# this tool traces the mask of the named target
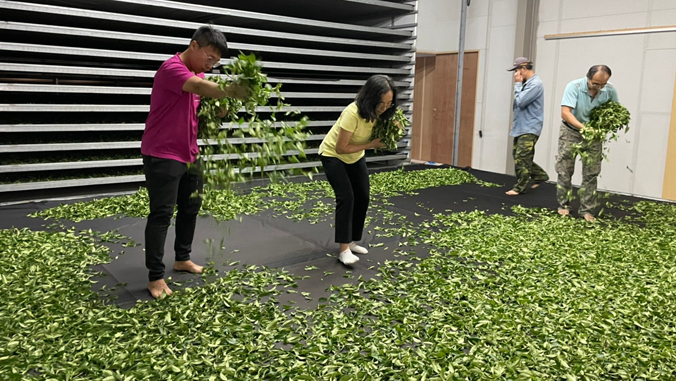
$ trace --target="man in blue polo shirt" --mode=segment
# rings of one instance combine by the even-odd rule
[[[584,140],[580,132],[590,120],[590,114],[592,109],[609,101],[619,102],[617,92],[614,86],[608,81],[612,73],[610,68],[605,65],[594,65],[588,71],[586,77],[572,81],[566,87],[561,105],[562,123],[559,134],[556,170],[558,175],[557,186],[557,200],[559,204],[558,212],[562,215],[570,215],[569,207],[572,196],[571,178],[574,172],[575,159],[576,153],[573,147],[579,147],[579,152],[583,156],[582,163],[583,177],[581,186],[578,192],[580,199],[579,215],[584,217],[588,221],[595,221],[594,214],[597,207],[597,178],[601,171],[602,153],[602,144],[600,140],[588,141]]]
[[[535,152],[535,145],[542,131],[544,115],[544,88],[543,83],[533,70],[533,63],[525,57],[518,57],[509,71],[514,71],[514,79],[513,122],[510,134],[514,139],[513,152],[517,182],[506,194],[512,196],[518,195],[526,191],[529,181],[533,181],[531,188],[536,188],[540,183],[549,180],[547,173],[537,164],[533,161]]]

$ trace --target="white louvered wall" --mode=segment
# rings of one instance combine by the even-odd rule
[[[231,54],[255,53],[264,61],[264,69],[273,83],[281,83],[285,101],[311,119],[307,161],[287,166],[308,167],[318,166],[317,147],[344,107],[352,101],[363,82],[372,74],[388,74],[394,78],[401,91],[400,101],[404,111],[411,112],[414,54],[416,1],[392,0],[201,0],[186,1],[144,0],[64,0],[16,1],[0,0],[0,171],[0,199],[62,190],[104,189],[111,186],[136,186],[143,182],[140,146],[154,73],[163,61],[186,47],[194,30],[207,23],[225,32]],[[408,159],[408,139],[404,139],[398,152],[383,154],[369,153],[369,163],[397,163]]]

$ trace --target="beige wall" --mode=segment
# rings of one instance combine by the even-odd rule
[[[544,40],[545,34],[676,25],[676,0],[540,0],[536,44],[535,69],[545,84],[545,126],[536,150],[536,161],[546,169],[552,179],[556,180],[555,163],[558,129],[560,121],[560,103],[566,83],[584,76],[590,65],[607,64],[614,71],[611,80],[618,88],[620,100],[632,114],[631,130],[618,141],[610,144],[609,161],[604,162],[599,184],[600,189],[662,198],[676,67],[676,33],[670,33],[560,40]],[[512,78],[505,70],[514,59],[518,0],[472,0],[468,11],[466,49],[479,51],[479,75],[476,99],[475,130],[473,149],[473,167],[504,174],[508,157]],[[457,51],[459,35],[460,0],[421,0],[418,4],[417,51],[442,52]],[[573,181],[578,185],[582,177],[579,162]],[[478,130],[483,130],[483,139],[478,136]]]
[[[550,174],[554,174],[558,127],[560,122],[560,103],[566,83],[574,79],[583,77],[590,66],[597,64],[606,64],[614,71],[611,80],[617,88],[620,100],[633,115],[629,133],[609,145],[609,161],[604,162],[599,184],[600,189],[653,197],[662,197],[676,65],[676,33],[650,34],[559,40],[545,40],[543,35],[550,34],[672,25],[676,24],[676,0],[541,0],[537,41],[536,70],[544,81],[546,90],[545,126],[535,158]],[[579,162],[573,183],[580,184],[581,170]]]
[[[511,106],[511,74],[505,71],[514,60],[514,53],[518,0],[472,0],[467,15],[465,50],[479,50],[479,68],[476,97],[476,105],[475,112],[472,167],[504,174],[506,163]],[[418,4],[418,22],[416,46],[419,52],[456,52],[458,48],[461,4],[460,0],[420,0]],[[479,138],[479,130],[483,130],[483,138]]]
[[[662,198],[676,201],[676,84],[674,87],[674,97],[672,105],[671,119],[668,146],[665,169],[664,182]]]

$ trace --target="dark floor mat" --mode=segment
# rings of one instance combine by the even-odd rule
[[[312,307],[323,297],[329,296],[326,290],[329,286],[375,277],[380,264],[387,260],[403,259],[395,251],[403,240],[399,237],[381,237],[374,228],[395,225],[400,222],[387,220],[383,211],[393,211],[405,217],[407,223],[422,224],[434,214],[446,211],[458,212],[480,210],[490,213],[511,214],[510,208],[515,205],[556,209],[555,184],[547,183],[521,196],[506,196],[505,192],[514,181],[514,177],[469,169],[480,180],[504,185],[500,187],[483,187],[474,183],[417,190],[415,195],[395,196],[388,200],[395,205],[385,206],[375,200],[368,214],[373,219],[364,232],[363,245],[369,247],[370,253],[353,266],[345,266],[337,261],[338,246],[334,242],[333,216],[329,215],[317,222],[295,221],[270,210],[251,216],[242,216],[237,220],[219,222],[211,217],[200,217],[197,223],[192,259],[199,264],[212,263],[217,275],[206,276],[207,281],[236,267],[252,265],[282,268],[299,277],[310,276],[298,281],[298,293],[285,294],[277,299],[282,303],[294,302]],[[110,244],[113,260],[94,269],[104,274],[95,278],[97,291],[108,290],[119,306],[126,308],[133,306],[137,300],[147,300],[151,298],[147,290],[147,272],[144,264],[143,237],[145,218],[107,218],[77,223],[64,222],[66,227],[73,226],[77,229],[105,232],[114,230],[136,242],[137,246],[123,247],[119,244]],[[52,201],[39,203],[26,203],[0,208],[0,228],[27,228],[40,231],[53,222],[27,217],[30,213],[59,205]],[[203,281],[200,276],[172,271],[174,231],[173,225],[168,232],[165,251],[166,277],[171,277],[172,289],[199,286]],[[608,200],[634,202],[641,199],[614,195]],[[428,255],[425,246],[415,247],[416,255],[422,258]],[[405,170],[431,169],[428,165],[410,165]],[[625,215],[625,210],[611,210],[610,214],[617,217]]]

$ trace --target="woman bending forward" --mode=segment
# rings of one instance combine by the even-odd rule
[[[336,195],[335,232],[335,240],[340,246],[339,260],[346,265],[354,264],[360,259],[353,254],[367,254],[369,250],[354,243],[361,240],[370,197],[370,187],[365,158],[365,149],[384,148],[379,138],[371,140],[372,129],[377,119],[389,119],[394,114],[396,107],[397,91],[391,78],[384,75],[374,75],[368,79],[359,92],[354,102],[346,107],[337,121],[322,142],[319,152],[326,176]]]

